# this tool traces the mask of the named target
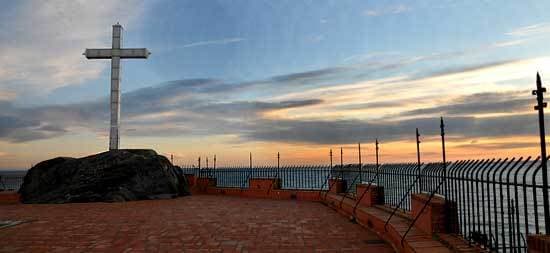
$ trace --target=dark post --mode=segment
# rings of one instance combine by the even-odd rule
[[[276,175],[277,174],[276,178],[280,177],[279,176],[280,164],[280,154],[278,151],[277,156],[277,171]]]
[[[201,158],[199,155],[198,162],[198,167],[200,171],[201,168]]]
[[[174,164],[174,159],[173,161],[174,158],[172,153],[171,156],[171,163]]]
[[[376,138],[375,142],[375,146],[376,162],[376,173],[378,176],[379,172],[379,143],[377,138]],[[377,186],[379,186],[379,178],[381,177],[377,176]]]
[[[280,154],[278,151],[277,156],[277,167],[279,170],[280,166]]]
[[[214,162],[213,169],[216,169],[216,155],[214,155]]]
[[[417,158],[417,175],[419,182],[419,192],[422,192],[422,179],[420,178],[421,176],[421,171],[420,152],[420,143],[421,143],[420,139],[420,135],[417,127],[416,129],[416,140]]]
[[[358,156],[359,160],[358,158],[359,166],[359,182],[362,183],[362,169],[361,152],[361,146],[359,141],[358,146]]]
[[[444,129],[445,125],[444,124],[443,117],[441,117],[441,121],[440,126],[441,131],[442,149],[443,169],[443,173],[444,195],[446,201],[447,199],[447,178],[446,163],[446,159],[445,140],[445,134]]]
[[[537,71],[537,90],[533,90],[532,95],[537,95],[537,105],[533,108],[538,111],[539,123],[540,138],[541,156],[542,174],[543,184],[543,203],[544,207],[545,227],[545,231],[546,235],[550,235],[550,218],[549,201],[549,197],[548,190],[549,192],[548,179],[547,154],[546,153],[545,130],[544,119],[544,108],[547,107],[547,103],[544,100],[543,93],[546,92],[546,88],[542,87],[541,77]]]
[[[341,168],[343,171],[343,149],[341,146],[341,160],[340,158],[341,162]]]
[[[250,169],[252,169],[252,155],[250,151],[249,157]]]
[[[330,149],[330,154],[329,152],[330,156],[330,168],[332,171],[333,163],[333,156],[332,149]]]
[[[208,160],[208,155],[206,158],[206,169],[210,168],[209,167]]]

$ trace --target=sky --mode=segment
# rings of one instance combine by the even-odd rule
[[[124,48],[147,48],[152,53],[149,59],[127,59],[122,62],[121,148],[151,148],[166,156],[174,155],[174,163],[181,165],[195,164],[198,157],[217,157],[218,166],[247,164],[251,151],[254,164],[276,164],[277,151],[281,153],[281,164],[329,164],[329,149],[334,149],[334,162],[339,161],[342,147],[346,164],[358,162],[358,142],[362,147],[362,162],[374,162],[374,140],[380,139],[380,162],[402,162],[416,160],[415,127],[421,134],[421,156],[423,161],[441,160],[439,119],[444,116],[448,160],[535,155],[539,152],[537,115],[533,108],[536,99],[531,94],[539,70],[543,81],[550,80],[550,28],[550,1],[465,0],[377,1],[327,0],[277,1],[189,1],[24,1],[8,1],[0,11],[0,169],[25,169],[41,161],[59,156],[81,157],[108,150],[110,60],[87,60],[82,54],[86,48],[109,48],[112,25],[118,22],[124,27]]]

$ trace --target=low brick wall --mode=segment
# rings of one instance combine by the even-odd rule
[[[447,233],[456,233],[458,228],[455,224],[451,224],[451,221],[455,221],[457,215],[455,206],[456,206],[454,202],[447,200],[447,201],[441,196],[434,196],[426,207],[422,210],[425,204],[429,199],[429,194],[423,193],[411,195],[411,212],[414,218],[415,217],[420,214],[418,219],[415,224],[418,229],[428,234]]]
[[[368,184],[358,184],[356,187],[356,192],[360,202],[359,205],[365,206],[368,207],[376,205],[383,205],[384,203],[384,188],[371,183],[370,187]]]
[[[195,175],[193,174],[185,174],[186,180],[187,178],[188,185],[190,188],[195,186],[196,184],[196,179],[197,179]]]
[[[14,191],[4,191],[0,192],[0,205],[11,204],[19,204],[20,202],[20,194]]]
[[[346,189],[346,181],[342,179],[329,179],[328,184],[329,188],[329,192],[334,193],[341,193],[345,191]]]
[[[550,235],[528,235],[527,241],[528,245],[528,252],[533,253],[550,253]]]
[[[195,188],[197,193],[218,194],[223,195],[249,197],[288,200],[292,199],[310,201],[321,201],[321,192],[316,190],[302,190],[280,189],[281,183],[280,179],[268,178],[257,178],[249,179],[249,186],[251,187],[240,189],[242,188],[233,188],[217,187],[216,184],[215,179],[208,180],[204,178],[199,178],[197,181],[197,185]]]

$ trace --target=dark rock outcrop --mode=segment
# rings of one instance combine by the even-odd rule
[[[187,181],[181,170],[177,166],[173,166],[167,158],[158,154],[152,150],[114,150],[82,158],[75,158],[59,157],[41,162],[29,170],[19,191],[23,203],[58,203],[81,202],[94,202],[99,201],[112,202],[166,198],[188,195],[189,191]]]

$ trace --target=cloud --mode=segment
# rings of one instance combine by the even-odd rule
[[[506,35],[518,37],[524,37],[541,35],[550,33],[550,23],[546,22],[547,23],[540,23],[532,25],[517,28],[513,30],[506,33]]]
[[[472,149],[487,150],[508,149],[514,149],[529,148],[536,147],[540,144],[536,142],[497,142],[493,143],[472,143],[468,144],[456,145],[455,148],[467,148]]]
[[[408,6],[404,4],[398,4],[396,5],[379,7],[377,8],[373,8],[364,10],[363,13],[364,15],[373,17],[387,15],[398,14],[407,12],[411,10],[411,7]]]
[[[350,69],[342,67],[334,67],[332,68],[326,68],[312,71],[308,71],[283,75],[276,76],[270,79],[271,81],[280,82],[285,82],[310,81],[314,79],[326,78],[332,75],[338,74]]]
[[[260,118],[262,113],[285,109],[310,106],[322,103],[320,99],[290,100],[275,102],[242,100],[227,102],[219,102],[218,98],[223,97],[225,93],[238,85],[227,84],[213,79],[191,79],[168,82],[157,86],[145,88],[123,94],[121,99],[122,129],[125,134],[139,136],[158,136],[227,134],[238,132],[246,120]],[[76,130],[80,131],[84,129],[102,135],[106,134],[109,118],[108,98],[72,104],[20,108],[5,101],[0,108],[0,139],[12,142],[22,142],[56,137]]]
[[[176,48],[186,48],[202,46],[213,45],[223,45],[233,43],[241,42],[247,40],[244,38],[234,37],[236,38],[227,38],[216,40],[201,41],[192,43],[186,44],[180,46],[176,46]]]
[[[0,72],[1,92],[14,92],[18,95],[41,95],[59,87],[74,85],[98,77],[103,69],[107,66],[98,62],[89,62],[81,54],[86,47],[103,47],[110,45],[111,25],[117,21],[134,26],[135,18],[141,15],[144,8],[144,3],[136,1],[122,3],[114,1],[20,1],[17,6],[5,9],[0,17]]]
[[[527,91],[511,91],[509,92],[498,92],[492,93],[488,92],[462,96],[451,101],[448,104],[437,106],[412,110],[402,112],[399,116],[415,116],[438,115],[467,115],[488,114],[525,112],[530,109],[534,101],[528,96],[531,92]]]
[[[516,40],[513,40],[497,42],[491,45],[491,47],[497,48],[510,47],[524,44],[529,41],[525,39],[520,39]]]
[[[424,136],[435,136],[439,134],[439,117],[425,117],[406,120],[395,121],[329,120],[261,120],[256,122],[251,126],[254,130],[245,132],[243,137],[249,140],[274,141],[294,143],[329,144],[343,144],[373,141],[376,137],[386,141],[413,139],[415,128],[419,128]],[[456,140],[464,140],[477,137],[505,137],[523,135],[531,135],[537,131],[537,119],[531,114],[524,114],[499,117],[476,118],[472,117],[445,117],[446,134]]]

